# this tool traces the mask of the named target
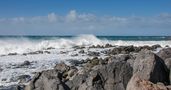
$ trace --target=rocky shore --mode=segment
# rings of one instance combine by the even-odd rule
[[[95,57],[90,59],[88,58],[84,60],[71,60],[69,61],[70,65],[68,65],[63,62],[57,64],[54,68],[55,69],[46,70],[41,72],[37,72],[33,78],[30,80],[28,85],[15,85],[8,87],[0,87],[0,90],[171,90],[171,48],[167,47],[163,48],[162,49],[160,45],[146,46],[142,46],[138,47],[132,46],[118,46],[120,47],[113,46],[109,44],[104,45],[106,46],[100,46],[100,45],[88,47],[91,48],[109,48],[111,49],[100,51],[107,56],[104,58],[99,58],[100,54],[98,52],[94,52],[88,51],[87,55]],[[83,54],[86,52],[82,49],[85,47],[76,47],[74,48],[80,49],[79,54]],[[155,51],[159,48],[161,48],[161,50],[157,52]],[[28,62],[24,62],[28,65],[31,64]]]

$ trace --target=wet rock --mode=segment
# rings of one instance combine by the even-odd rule
[[[1,81],[6,81],[8,79],[6,78],[2,78]]]
[[[72,54],[71,56],[76,57],[74,56],[78,56],[78,54]]]
[[[75,60],[71,60],[73,59],[69,60],[68,59],[69,63],[73,66],[78,66],[84,63],[83,61]]]
[[[25,86],[23,85],[12,85],[10,86],[6,86],[0,87],[0,90],[24,90]]]
[[[70,67],[64,63],[60,63],[58,64],[53,68],[63,73],[64,72],[66,72],[70,70]]]
[[[65,51],[60,51],[60,54],[67,54],[69,52]]]
[[[160,48],[162,47],[158,44],[151,46],[152,50],[154,50],[158,48]]]
[[[89,50],[87,55],[92,56],[99,56],[101,54],[98,52],[90,51]]]
[[[164,47],[168,48],[171,46],[167,45]]]
[[[7,55],[17,55],[17,53],[10,53]]]
[[[27,61],[24,61],[24,63],[20,65],[22,66],[26,66],[31,65],[31,62]]]
[[[0,72],[4,71],[3,70],[1,66],[0,67]]]
[[[31,80],[31,76],[29,75],[20,75],[22,76],[12,77],[10,80],[10,82],[18,82],[19,80],[19,83],[26,83],[30,81]]]
[[[90,46],[89,48],[104,48],[104,46],[98,44],[98,45],[95,46],[95,45]]]
[[[95,66],[98,65],[99,65],[100,59],[99,61],[98,57],[95,57],[89,60],[88,61],[85,66],[85,68],[90,69]]]
[[[86,52],[84,50],[80,50],[79,53],[84,54]]]
[[[107,48],[114,47],[110,44],[107,44],[103,47]]]
[[[52,52],[48,51],[44,51],[44,53],[50,54]]]
[[[49,47],[45,50],[49,50],[56,49],[54,47]]]
[[[114,48],[108,53],[113,55],[120,54],[126,54],[130,53],[130,52],[129,48],[131,47],[122,46]]]
[[[86,47],[82,46],[75,46],[72,48],[79,49],[84,49]]]

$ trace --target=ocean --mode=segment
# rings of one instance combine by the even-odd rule
[[[94,49],[87,48],[93,45],[101,45],[110,44],[114,46],[130,46],[128,45],[141,46],[148,45],[150,46],[158,44],[162,46],[163,48],[166,46],[171,46],[171,36],[104,36],[84,35],[80,35],[76,36],[0,36],[0,86],[5,86],[17,84],[20,82],[17,80],[12,80],[22,75],[29,75],[31,79],[34,75],[34,72],[38,72],[43,70],[52,69],[55,65],[56,63],[63,62],[69,64],[68,60],[80,60],[88,58],[94,58],[84,54],[79,54],[80,49],[76,49],[75,47],[85,47],[84,50],[86,52],[91,51],[100,52],[105,49],[98,48]],[[32,64],[27,67],[20,67],[20,66],[24,61],[28,61]],[[106,56],[101,53],[99,57],[103,58]],[[107,50],[111,48],[105,48]]]

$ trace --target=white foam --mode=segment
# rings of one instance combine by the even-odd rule
[[[15,39],[11,38],[7,39],[0,39],[0,55],[12,53],[16,53],[20,54],[30,52],[32,52],[45,49],[49,47],[60,48],[70,48],[74,46],[85,46],[98,45],[96,44],[103,45],[109,43],[113,45],[129,45],[140,46],[147,45],[151,46],[152,45],[159,44],[164,47],[164,46],[169,45],[171,45],[171,41],[125,41],[119,40],[115,41],[109,40],[102,40],[97,38],[96,36],[92,35],[78,35],[80,36],[69,38],[55,38],[47,40],[32,40],[25,38],[19,38]]]

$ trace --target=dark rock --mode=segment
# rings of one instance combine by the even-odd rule
[[[71,65],[74,66],[80,66],[78,65],[83,64],[83,61],[75,60],[74,60],[70,59],[72,60],[68,60]]]
[[[10,53],[7,55],[17,55],[17,53]]]
[[[20,65],[23,66],[27,66],[32,64],[28,61],[24,61],[24,63]]]
[[[56,49],[54,47],[48,47],[46,50]]]
[[[86,47],[82,46],[75,46],[72,48],[79,49],[84,49]]]
[[[64,72],[66,72],[70,70],[70,67],[64,63],[60,63],[58,64],[53,68],[63,73]]]
[[[158,44],[151,46],[152,50],[154,50],[158,48],[160,48],[162,47]]]
[[[15,82],[19,81],[19,83],[26,83],[30,81],[31,80],[31,76],[29,75],[20,75],[22,76],[12,77],[10,80],[10,82]]]
[[[114,47],[110,44],[107,44],[106,43],[105,48],[107,48]]]
[[[84,54],[86,52],[84,50],[80,50],[79,53]]]
[[[44,51],[44,53],[50,54],[52,52],[48,51]]]
[[[98,52],[88,51],[88,54],[86,55],[93,56],[99,56],[101,54]]]
[[[69,88],[62,80],[62,74],[57,71],[59,70],[46,70],[48,71],[44,71],[40,73],[36,73],[38,74],[32,79],[30,83],[25,89],[26,90],[69,90]]]
[[[6,86],[0,87],[0,90],[26,90],[24,88],[26,87],[23,85],[12,85],[10,86]]]
[[[78,56],[78,54],[72,54],[71,56],[76,57],[74,56]]]
[[[134,75],[133,76],[129,82],[127,88],[127,90],[142,90],[138,88],[134,85],[139,85],[138,82],[142,80],[149,81],[155,84],[157,84],[159,82],[166,84],[164,85],[169,85],[169,71],[166,66],[163,60],[155,54],[150,51],[146,50],[147,51],[141,51],[138,55],[134,63],[133,70]],[[149,89],[152,90],[154,89]],[[136,88],[138,89],[135,89]]]
[[[60,54],[67,54],[69,52],[65,51],[60,51]]]
[[[168,48],[171,46],[167,45],[164,47]]]
[[[125,90],[128,82],[132,75],[132,71],[133,71],[129,64],[125,62],[114,62],[109,64],[102,66],[104,65],[98,65],[93,68],[92,69],[90,72],[86,72],[82,74],[78,74],[70,81],[66,82],[66,83],[71,89],[72,90],[76,90],[74,89],[81,90]]]

